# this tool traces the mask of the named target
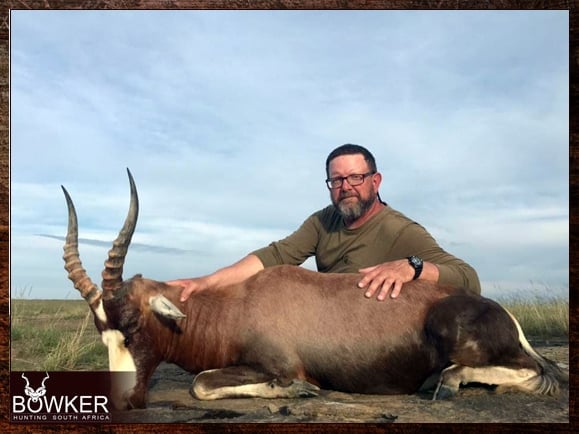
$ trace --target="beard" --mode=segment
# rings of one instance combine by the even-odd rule
[[[370,197],[365,199],[355,194],[351,194],[347,196],[341,196],[337,201],[333,201],[333,205],[346,221],[354,221],[362,216],[371,208],[375,201],[375,197]],[[352,197],[359,199],[357,200],[344,200]]]

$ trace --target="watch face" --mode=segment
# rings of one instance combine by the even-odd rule
[[[410,256],[409,259],[411,263],[415,268],[420,266],[422,264],[422,260],[419,258],[415,256]]]

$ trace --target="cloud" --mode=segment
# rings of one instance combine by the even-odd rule
[[[170,254],[199,254],[201,251],[164,247],[132,242],[130,245],[131,251],[137,251]],[[102,247],[111,248],[113,244],[109,241],[105,241],[93,239],[79,238],[78,239],[79,246],[83,244]],[[65,242],[66,237],[46,234],[37,234],[37,236],[55,239]]]
[[[66,206],[59,185],[67,187],[78,211],[83,262],[100,274],[105,240],[115,238],[128,210],[129,195],[125,167],[130,167],[139,188],[140,218],[126,268],[161,280],[207,273],[295,230],[309,214],[329,204],[323,164],[328,153],[341,143],[358,143],[372,149],[383,177],[381,198],[428,228],[446,249],[476,264],[483,282],[514,286],[544,275],[546,283],[568,284],[568,73],[568,11],[178,11],[11,11],[11,224],[12,286],[30,285],[47,297],[60,297],[70,286],[61,268],[61,242],[66,230]]]

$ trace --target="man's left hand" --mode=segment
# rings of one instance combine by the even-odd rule
[[[396,298],[400,294],[403,284],[412,280],[414,276],[414,271],[407,259],[393,261],[384,263],[375,266],[364,268],[359,270],[364,276],[358,284],[358,288],[366,288],[365,297],[370,298],[378,292],[377,300],[381,301],[385,300],[388,293],[391,289],[390,298]]]

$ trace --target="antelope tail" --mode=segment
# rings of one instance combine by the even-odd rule
[[[541,367],[541,373],[528,381],[534,383],[530,386],[537,394],[554,395],[558,395],[562,388],[567,388],[569,383],[569,375],[560,368],[555,362],[544,357],[535,351],[527,340],[519,323],[513,315],[506,309],[505,310],[513,321],[517,329],[521,346],[526,353]]]

